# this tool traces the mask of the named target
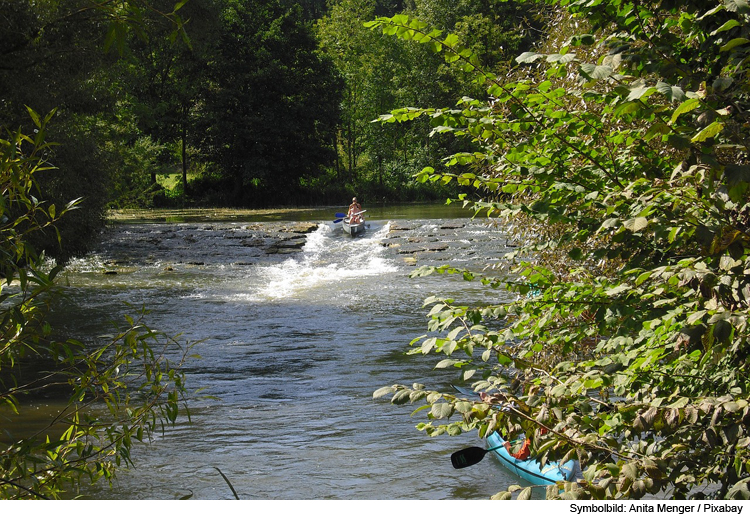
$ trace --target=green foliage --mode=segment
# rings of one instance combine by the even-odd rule
[[[39,182],[44,198],[59,206],[82,196],[87,206],[73,211],[55,224],[66,239],[65,247],[41,230],[33,235],[33,246],[62,262],[85,252],[104,224],[104,212],[112,192],[120,189],[122,180],[129,179],[133,165],[123,160],[131,161],[137,147],[129,117],[123,111],[123,80],[129,78],[118,62],[127,51],[126,40],[130,34],[137,34],[139,39],[147,39],[155,33],[156,27],[164,33],[183,30],[178,14],[185,2],[130,0],[122,2],[95,2],[91,0],[37,1],[0,0],[3,30],[0,39],[0,124],[13,130],[27,123],[27,106],[43,114],[56,110],[57,116],[49,128],[58,145],[46,151],[46,160],[58,169]],[[110,46],[123,52],[106,54],[102,48]],[[164,23],[148,25],[146,20],[160,19]]]
[[[226,1],[222,3],[218,38],[207,66],[210,85],[204,101],[202,150],[228,180],[226,193],[240,204],[283,203],[298,192],[303,178],[315,177],[333,161],[334,127],[338,117],[340,87],[336,73],[329,61],[317,53],[317,44],[299,6],[282,0],[268,0],[263,2]]]
[[[120,59],[118,66],[123,73],[124,83],[124,96],[118,111],[119,122],[124,142],[130,146],[122,155],[127,163],[126,177],[120,179],[117,191],[118,205],[134,205],[133,200],[154,184],[153,177],[143,177],[172,171],[173,167],[179,166],[182,177],[182,190],[185,196],[192,190],[188,183],[187,172],[195,172],[201,164],[201,146],[205,133],[205,106],[210,84],[207,65],[217,59],[214,49],[220,30],[221,2],[210,0],[192,0],[180,9],[181,15],[189,20],[189,40],[187,44],[166,39],[147,39],[131,37],[128,41],[128,53]],[[151,14],[143,20],[150,34],[166,34],[174,23],[171,19],[157,14]],[[154,146],[144,151],[142,147],[150,142]],[[144,206],[156,205],[152,201]]]
[[[47,321],[48,308],[56,293],[55,278],[67,258],[84,251],[102,224],[108,172],[105,160],[114,161],[123,152],[114,146],[119,131],[107,117],[117,86],[104,72],[107,61],[96,47],[103,22],[110,26],[108,45],[117,41],[128,31],[142,32],[140,18],[145,11],[155,11],[154,3],[135,0],[114,3],[79,0],[68,2],[0,2],[4,30],[0,38],[0,119],[4,126],[0,139],[0,415],[4,421],[0,461],[0,497],[5,498],[59,498],[78,491],[80,485],[113,478],[116,466],[131,464],[131,447],[135,441],[147,441],[158,428],[177,421],[186,386],[179,368],[191,348],[144,326],[145,311],[136,318],[126,317],[126,325],[96,347],[56,337]],[[29,426],[28,409],[40,395],[55,403],[56,414],[36,430]],[[181,25],[172,11],[159,14]],[[23,132],[30,116],[34,133]],[[29,107],[41,107],[45,113],[37,113]],[[56,257],[57,265],[51,263],[48,256]],[[50,143],[49,136],[63,143]],[[177,2],[175,12],[185,3]]]
[[[45,258],[30,241],[40,232],[53,232],[60,242],[56,224],[80,204],[75,199],[63,207],[40,200],[38,180],[53,171],[47,160],[52,145],[45,139],[53,112],[44,117],[28,110],[36,128],[34,135],[8,131],[0,140],[0,414],[6,436],[0,448],[0,498],[58,498],[75,491],[80,484],[112,479],[117,466],[131,463],[131,448],[134,441],[147,441],[159,426],[176,421],[185,390],[184,378],[178,369],[191,349],[144,326],[144,312],[136,319],[126,317],[127,324],[101,346],[92,348],[74,340],[61,341],[54,338],[46,320],[47,306],[55,292],[54,280],[61,266],[50,268]],[[23,420],[27,404],[40,394],[62,397],[64,402],[48,424],[29,434],[18,434],[14,422]]]
[[[322,51],[331,57],[344,78],[345,84],[341,121],[337,133],[339,156],[337,175],[339,180],[347,182],[358,194],[404,198],[419,192],[448,197],[450,190],[435,186],[416,187],[410,175],[424,165],[436,164],[449,153],[469,147],[458,138],[447,135],[429,135],[430,125],[427,120],[400,121],[398,126],[385,127],[376,119],[398,105],[439,106],[451,104],[467,90],[481,93],[456,64],[446,64],[429,49],[411,42],[392,39],[366,29],[365,24],[381,11],[394,12],[394,6],[374,0],[340,0],[332,4],[328,15],[317,22],[316,29]],[[417,17],[449,29],[455,29],[470,38],[482,60],[497,64],[512,58],[526,27],[524,19],[525,7],[507,3],[464,0],[457,2],[434,1],[414,2],[410,9]]]
[[[491,431],[522,432],[533,439],[532,453],[544,460],[577,458],[584,468],[584,481],[560,484],[561,498],[638,498],[651,493],[678,498],[742,498],[750,481],[750,381],[747,376],[750,305],[750,173],[748,169],[748,4],[743,0],[629,2],[622,0],[550,0],[548,47],[520,54],[515,70],[503,78],[484,68],[473,50],[409,17],[379,18],[370,25],[387,34],[428,45],[447,62],[461,65],[487,93],[483,98],[465,97],[456,108],[401,109],[381,118],[398,123],[428,116],[435,132],[470,138],[474,148],[449,157],[442,171],[427,166],[417,176],[421,181],[456,182],[468,189],[458,200],[504,222],[524,242],[498,271],[481,277],[450,267],[423,269],[415,274],[453,273],[488,285],[488,305],[479,307],[457,306],[453,300],[428,299],[431,335],[416,339],[413,353],[445,355],[438,368],[456,368],[479,392],[497,389],[516,406],[503,409],[413,387],[392,386],[394,404],[428,399],[430,421],[418,426],[432,435],[476,429],[482,437]],[[493,290],[502,286],[519,295],[517,302],[493,302]],[[433,422],[453,416],[455,422],[437,425]]]
[[[77,9],[85,9],[89,4],[82,2],[16,2],[0,1],[4,30],[0,40],[0,92],[4,93],[0,106],[0,124],[12,130],[28,123],[27,107],[33,108],[41,114],[57,111],[49,132],[59,144],[45,151],[46,160],[60,169],[49,173],[39,182],[45,199],[59,206],[84,195],[87,199],[87,208],[74,210],[56,225],[60,231],[71,235],[64,255],[56,236],[46,236],[46,230],[33,233],[35,248],[62,261],[85,250],[77,241],[91,240],[102,225],[101,216],[106,197],[108,174],[101,166],[107,156],[98,139],[101,127],[94,116],[106,110],[112,101],[111,94],[102,84],[87,82],[110,61],[87,44],[102,33],[96,22]]]

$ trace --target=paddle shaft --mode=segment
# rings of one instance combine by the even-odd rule
[[[348,215],[344,213],[335,213],[335,215],[337,219],[333,221],[334,224],[337,223],[341,222],[348,217]],[[353,216],[360,216],[367,211],[363,210],[354,214]]]

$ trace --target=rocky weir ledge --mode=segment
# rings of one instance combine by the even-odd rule
[[[102,258],[102,272],[106,274],[126,273],[145,265],[163,264],[165,271],[173,271],[178,267],[193,267],[215,265],[247,266],[276,257],[282,257],[302,251],[307,241],[307,235],[320,227],[316,222],[264,222],[245,224],[219,223],[155,224],[114,224],[103,233],[97,252]]]
[[[308,235],[319,228],[320,222],[279,221],[246,223],[237,222],[187,223],[114,223],[103,235],[97,252],[101,257],[101,272],[107,274],[127,273],[143,266],[160,265],[166,271],[184,268],[214,265],[248,266],[263,262],[282,260],[304,250]],[[482,221],[450,220],[408,220],[368,222],[369,228],[364,236],[369,236],[388,225],[388,230],[379,241],[390,253],[408,265],[438,265],[442,262],[455,259],[458,255],[469,258],[475,253],[474,243],[498,231],[487,230]],[[507,240],[498,240],[497,249],[501,253],[507,250]]]

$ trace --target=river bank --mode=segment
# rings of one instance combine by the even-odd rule
[[[234,221],[257,222],[286,221],[320,221],[333,220],[337,212],[346,212],[349,204],[343,204],[338,207],[298,207],[255,209],[209,208],[194,208],[134,209],[110,210],[106,218],[112,223],[175,223],[198,222],[230,222]],[[473,213],[457,204],[447,205],[443,202],[395,204],[368,204],[360,200],[367,213],[367,218],[377,220],[470,218]]]

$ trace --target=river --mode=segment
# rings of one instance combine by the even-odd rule
[[[411,339],[426,332],[426,312],[421,303],[431,294],[447,293],[464,302],[502,302],[505,294],[451,276],[408,278],[416,265],[452,263],[478,270],[501,257],[509,243],[502,231],[453,207],[394,207],[368,211],[369,228],[363,237],[350,239],[333,223],[334,209],[248,215],[216,215],[208,211],[118,222],[108,229],[98,249],[85,258],[73,261],[61,276],[67,293],[63,317],[56,324],[71,335],[95,336],[111,331],[110,323],[144,305],[151,310],[147,324],[186,341],[200,341],[193,350],[202,357],[189,362],[186,369],[190,391],[200,388],[217,399],[196,399],[191,402],[192,422],[183,421],[133,451],[136,467],[120,470],[113,487],[101,486],[85,492],[94,499],[173,499],[189,495],[195,499],[232,499],[234,495],[216,468],[225,474],[241,499],[484,499],[517,481],[488,455],[482,463],[460,470],[452,469],[450,453],[482,442],[474,434],[430,438],[414,428],[426,415],[409,416],[415,407],[392,405],[388,399],[374,400],[371,393],[386,384],[420,382],[445,391],[456,381],[455,372],[432,369],[439,357],[405,356]],[[269,252],[257,230],[280,231],[304,223],[314,225],[307,233],[292,239],[304,243],[286,251]]]

